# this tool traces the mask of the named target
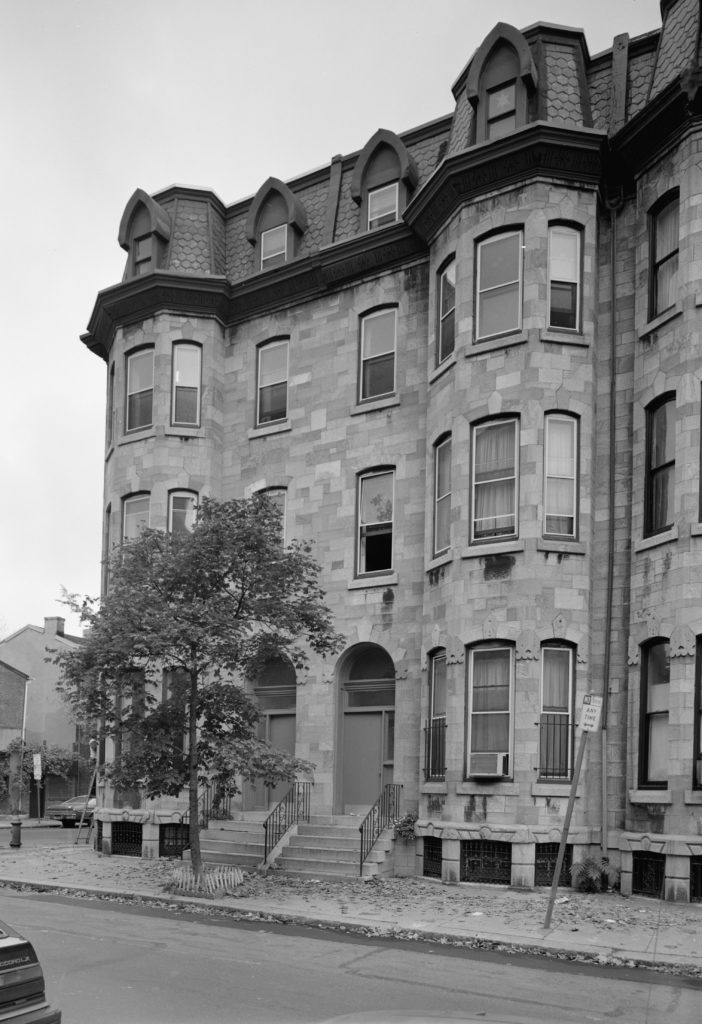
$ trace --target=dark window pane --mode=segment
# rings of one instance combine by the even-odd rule
[[[573,283],[551,281],[550,326],[573,329],[577,326],[577,312],[576,308],[577,290],[577,285]]]
[[[127,424],[127,430],[135,429],[151,425],[152,421],[152,408],[153,392],[150,390],[128,396],[128,401]]]
[[[387,394],[391,394],[394,390],[394,352],[389,354],[365,361],[363,369],[363,383],[362,398],[366,399]]]
[[[265,423],[286,418],[287,412],[287,382],[260,388],[260,400],[259,423]]]
[[[186,424],[197,424],[198,420],[198,401],[197,403],[198,392],[198,388],[180,387],[176,387],[175,402],[175,422]]]

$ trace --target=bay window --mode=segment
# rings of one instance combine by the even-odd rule
[[[521,328],[522,308],[522,259],[523,237],[521,231],[512,231],[490,237],[479,243],[477,254],[477,319],[476,340],[481,340],[517,331]]]
[[[173,346],[172,395],[172,423],[179,425],[198,426],[200,418],[201,358],[201,346],[188,343],[180,343]]]
[[[479,777],[502,776],[510,774],[509,755],[511,744],[511,723],[514,670],[514,651],[512,647],[498,642],[470,648],[468,662],[468,703],[467,714],[468,722],[467,735],[468,743],[466,775]]]
[[[544,471],[544,532],[546,536],[575,539],[577,531],[577,448],[578,422],[572,417],[549,413],[545,420]]]
[[[518,420],[506,419],[475,426],[473,431],[472,486],[472,540],[482,540],[517,536]]]
[[[154,351],[152,347],[141,349],[127,355],[126,364],[127,387],[126,420],[126,430],[129,431],[146,428],[152,425],[153,417],[154,369]]]

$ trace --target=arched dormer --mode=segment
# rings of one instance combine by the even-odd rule
[[[418,175],[415,163],[401,139],[395,133],[381,128],[368,141],[359,155],[355,166],[351,183],[351,194],[354,201],[360,207],[362,230],[374,230],[397,221],[408,202],[412,190],[416,187]]]
[[[268,269],[292,260],[296,253],[299,238],[307,230],[307,216],[303,205],[286,184],[271,176],[259,189],[250,207],[246,223],[245,233],[248,240],[255,249],[255,269]]]
[[[151,197],[143,189],[137,189],[128,202],[121,219],[118,236],[119,245],[128,252],[129,256],[126,273],[127,277],[137,276],[158,268],[163,265],[166,249],[171,233],[171,219],[167,212]]]
[[[475,142],[482,142],[501,137],[511,131],[523,126],[530,120],[529,99],[536,94],[537,73],[528,43],[522,33],[506,23],[498,23],[487,36],[473,58],[468,74],[466,88],[468,99],[476,113],[475,121]]]

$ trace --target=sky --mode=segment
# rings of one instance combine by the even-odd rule
[[[329,163],[333,155],[357,152],[379,127],[400,133],[453,112],[451,86],[491,28],[500,20],[522,29],[540,20],[584,29],[591,56],[610,47],[615,34],[638,35],[661,27],[658,0],[391,0],[48,0],[0,0],[0,179],[5,243],[0,248],[0,571],[0,638],[50,616],[65,616],[68,632],[80,632],[79,620],[62,602],[62,591],[98,596],[100,583],[106,365],[81,343],[98,291],[121,281],[126,257],[116,239],[124,207],[137,187],[151,194],[174,183],[210,188],[228,205],[253,194],[270,175],[286,180]]]

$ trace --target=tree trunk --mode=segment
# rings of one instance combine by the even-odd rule
[[[196,671],[192,670],[190,674],[189,717],[189,749],[188,753],[189,761],[189,830],[191,865],[194,873],[198,878],[202,873],[203,868],[200,844],[200,835],[198,795],[197,714],[198,698],[198,676]]]

